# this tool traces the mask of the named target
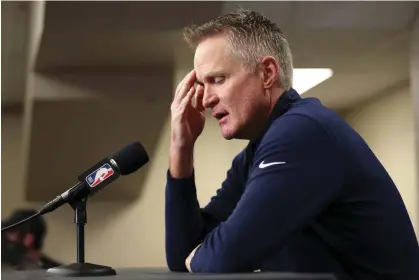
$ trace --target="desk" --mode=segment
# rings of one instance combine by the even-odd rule
[[[277,273],[249,273],[227,274],[195,274],[170,272],[165,269],[141,269],[137,268],[129,269],[125,268],[123,269],[116,269],[117,275],[113,276],[91,277],[64,277],[46,276],[44,270],[24,271],[11,271],[2,272],[1,278],[4,280],[77,280],[75,279],[90,280],[94,279],[97,280],[181,280],[185,279],[194,280],[237,280],[241,279],[264,280],[337,280],[333,275],[323,274],[311,274]]]

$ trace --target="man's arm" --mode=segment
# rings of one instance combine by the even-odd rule
[[[206,235],[223,221],[225,221],[232,212],[241,196],[244,182],[240,172],[244,163],[242,152],[233,160],[232,166],[227,173],[227,177],[222,186],[204,209],[200,208],[197,198],[194,174],[185,178],[173,178],[168,170],[167,175],[165,215],[166,231],[166,258],[168,266],[171,271],[181,271],[186,272],[185,260],[194,248],[203,240]]]
[[[267,133],[255,154],[255,159],[246,188],[232,215],[211,232],[195,252],[190,264],[192,272],[240,272],[259,268],[262,261],[272,252],[280,249],[294,232],[310,224],[316,216],[327,207],[340,192],[342,181],[342,164],[333,142],[325,130],[315,121],[300,115],[288,115],[276,121]]]

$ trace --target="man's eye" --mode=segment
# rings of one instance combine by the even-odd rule
[[[215,85],[216,84],[220,84],[224,82],[225,78],[223,77],[215,77],[214,80]]]

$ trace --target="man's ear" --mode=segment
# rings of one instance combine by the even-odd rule
[[[264,56],[262,60],[261,65],[263,84],[265,89],[267,89],[272,87],[276,85],[278,79],[279,67],[278,61],[273,57],[271,56]]]

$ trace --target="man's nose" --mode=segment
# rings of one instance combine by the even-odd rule
[[[204,92],[203,101],[203,107],[207,109],[208,108],[212,108],[218,103],[218,99],[216,95],[212,93],[208,92],[210,91],[205,90]]]

